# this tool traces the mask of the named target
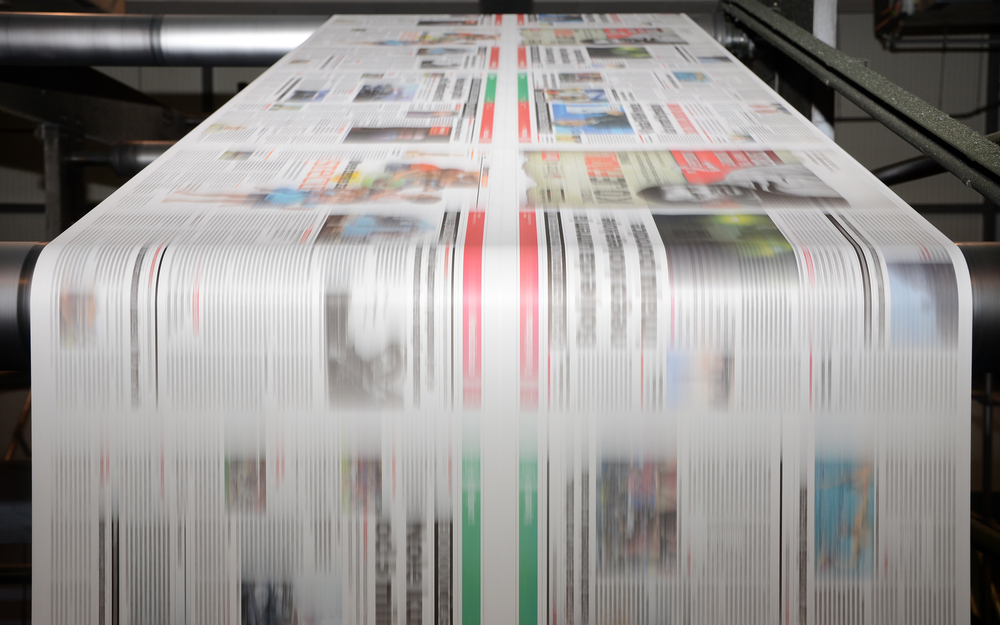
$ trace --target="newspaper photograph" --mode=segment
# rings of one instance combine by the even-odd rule
[[[652,45],[599,47],[595,46],[533,46],[525,48],[525,64],[530,63],[530,69],[568,70],[573,69],[603,69],[621,71],[654,71],[660,69],[683,69],[694,66],[714,69],[727,68],[725,64],[737,62],[713,47],[685,45],[661,46]],[[725,88],[731,89],[734,85],[725,83]]]
[[[742,145],[820,144],[821,140],[814,129],[804,125],[783,105],[754,85],[730,85],[729,89],[719,91],[712,83],[719,78],[715,72],[686,70],[669,72],[534,72],[519,76],[526,92],[523,97],[526,107],[519,119],[520,141],[544,144],[584,144],[591,143],[705,145]],[[732,102],[738,93],[739,103]]]
[[[892,198],[875,185],[851,185],[853,173],[842,156],[834,152],[813,150],[696,150],[612,152],[522,151],[521,201],[523,206],[541,209],[564,208],[646,209],[655,210],[758,210],[796,208],[832,209],[836,208],[885,209],[893,205]]]
[[[381,26],[370,28],[330,28],[316,33],[304,44],[305,48],[356,46],[357,45],[374,46],[373,52],[382,47],[407,46],[482,45],[494,45],[499,40],[500,32],[495,26],[481,27],[465,25],[429,24],[410,30],[387,29]]]
[[[363,46],[339,48],[298,49],[280,62],[303,71],[350,70],[368,72],[422,70],[485,70],[493,55],[491,50],[499,48],[487,46],[471,46],[430,45],[414,47],[407,46],[387,48],[374,57],[369,47]]]
[[[386,14],[382,15],[335,15],[326,23],[326,29],[368,27],[381,29],[388,27],[410,27],[433,26],[438,27],[461,28],[481,26],[492,26],[502,24],[503,15],[483,14],[439,14],[401,15]]]
[[[688,43],[673,30],[664,28],[605,28],[601,29],[585,28],[555,29],[524,28],[520,30],[523,45],[591,45],[604,47],[613,50],[621,47],[628,48],[640,44],[652,44],[659,45]]]
[[[690,28],[691,23],[678,14],[622,13],[541,13],[539,14],[516,15],[518,26],[543,27],[581,28],[602,28],[606,27],[617,28],[623,26],[637,27],[648,26],[665,26],[675,28]]]
[[[165,158],[158,170],[147,178],[128,203],[129,208],[156,205],[165,210],[188,212],[201,209],[236,212],[273,211],[298,212],[332,210],[351,206],[390,213],[406,209],[417,219],[432,211],[438,215],[442,209],[459,212],[485,208],[488,203],[490,162],[489,155],[477,150],[462,154],[433,153],[407,149],[389,150],[368,148],[354,151],[258,147],[250,145],[228,149],[208,149],[201,147],[176,152]],[[360,236],[362,230],[346,228],[343,237]],[[390,230],[386,221],[376,229],[386,235]],[[415,234],[422,229],[411,224]]]
[[[276,143],[298,140],[309,143],[350,143],[467,144],[475,140],[482,124],[483,99],[489,82],[484,74],[468,74],[451,71],[415,73],[397,72],[327,72],[304,72],[288,79],[265,81],[244,91],[241,105],[227,114],[218,116],[197,134],[200,141],[217,143],[262,141]]]
[[[331,267],[352,267],[353,271],[331,271],[326,280],[325,317],[328,389],[331,408],[378,409],[448,408],[457,399],[455,348],[450,330],[454,325],[452,297],[460,287],[453,284],[453,263],[459,228],[466,226],[458,212],[447,212],[436,222],[398,215],[331,215],[325,220],[315,242]],[[416,306],[411,298],[422,295],[426,305]]]

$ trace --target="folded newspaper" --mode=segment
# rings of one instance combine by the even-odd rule
[[[957,249],[684,15],[545,14],[517,15],[337,16],[44,250],[31,292],[34,417],[33,617],[42,624],[387,624],[968,623],[971,299],[968,271]]]

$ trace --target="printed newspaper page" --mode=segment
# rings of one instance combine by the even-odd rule
[[[416,624],[929,623],[968,623],[971,294],[967,267],[956,248],[685,16],[650,14],[338,15],[47,248],[38,261],[32,292],[34,411],[33,601],[36,619],[48,623]]]

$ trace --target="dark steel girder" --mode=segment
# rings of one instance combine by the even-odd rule
[[[1000,204],[1000,147],[970,128],[896,85],[868,67],[866,62],[838,51],[755,0],[721,0],[721,9],[741,27],[772,46],[852,102],[993,203]]]

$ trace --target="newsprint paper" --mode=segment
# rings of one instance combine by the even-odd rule
[[[958,250],[685,16],[649,14],[337,16],[44,250],[31,293],[34,420],[33,615],[38,623],[74,625],[475,625],[806,624],[963,623],[969,619],[970,281]]]

